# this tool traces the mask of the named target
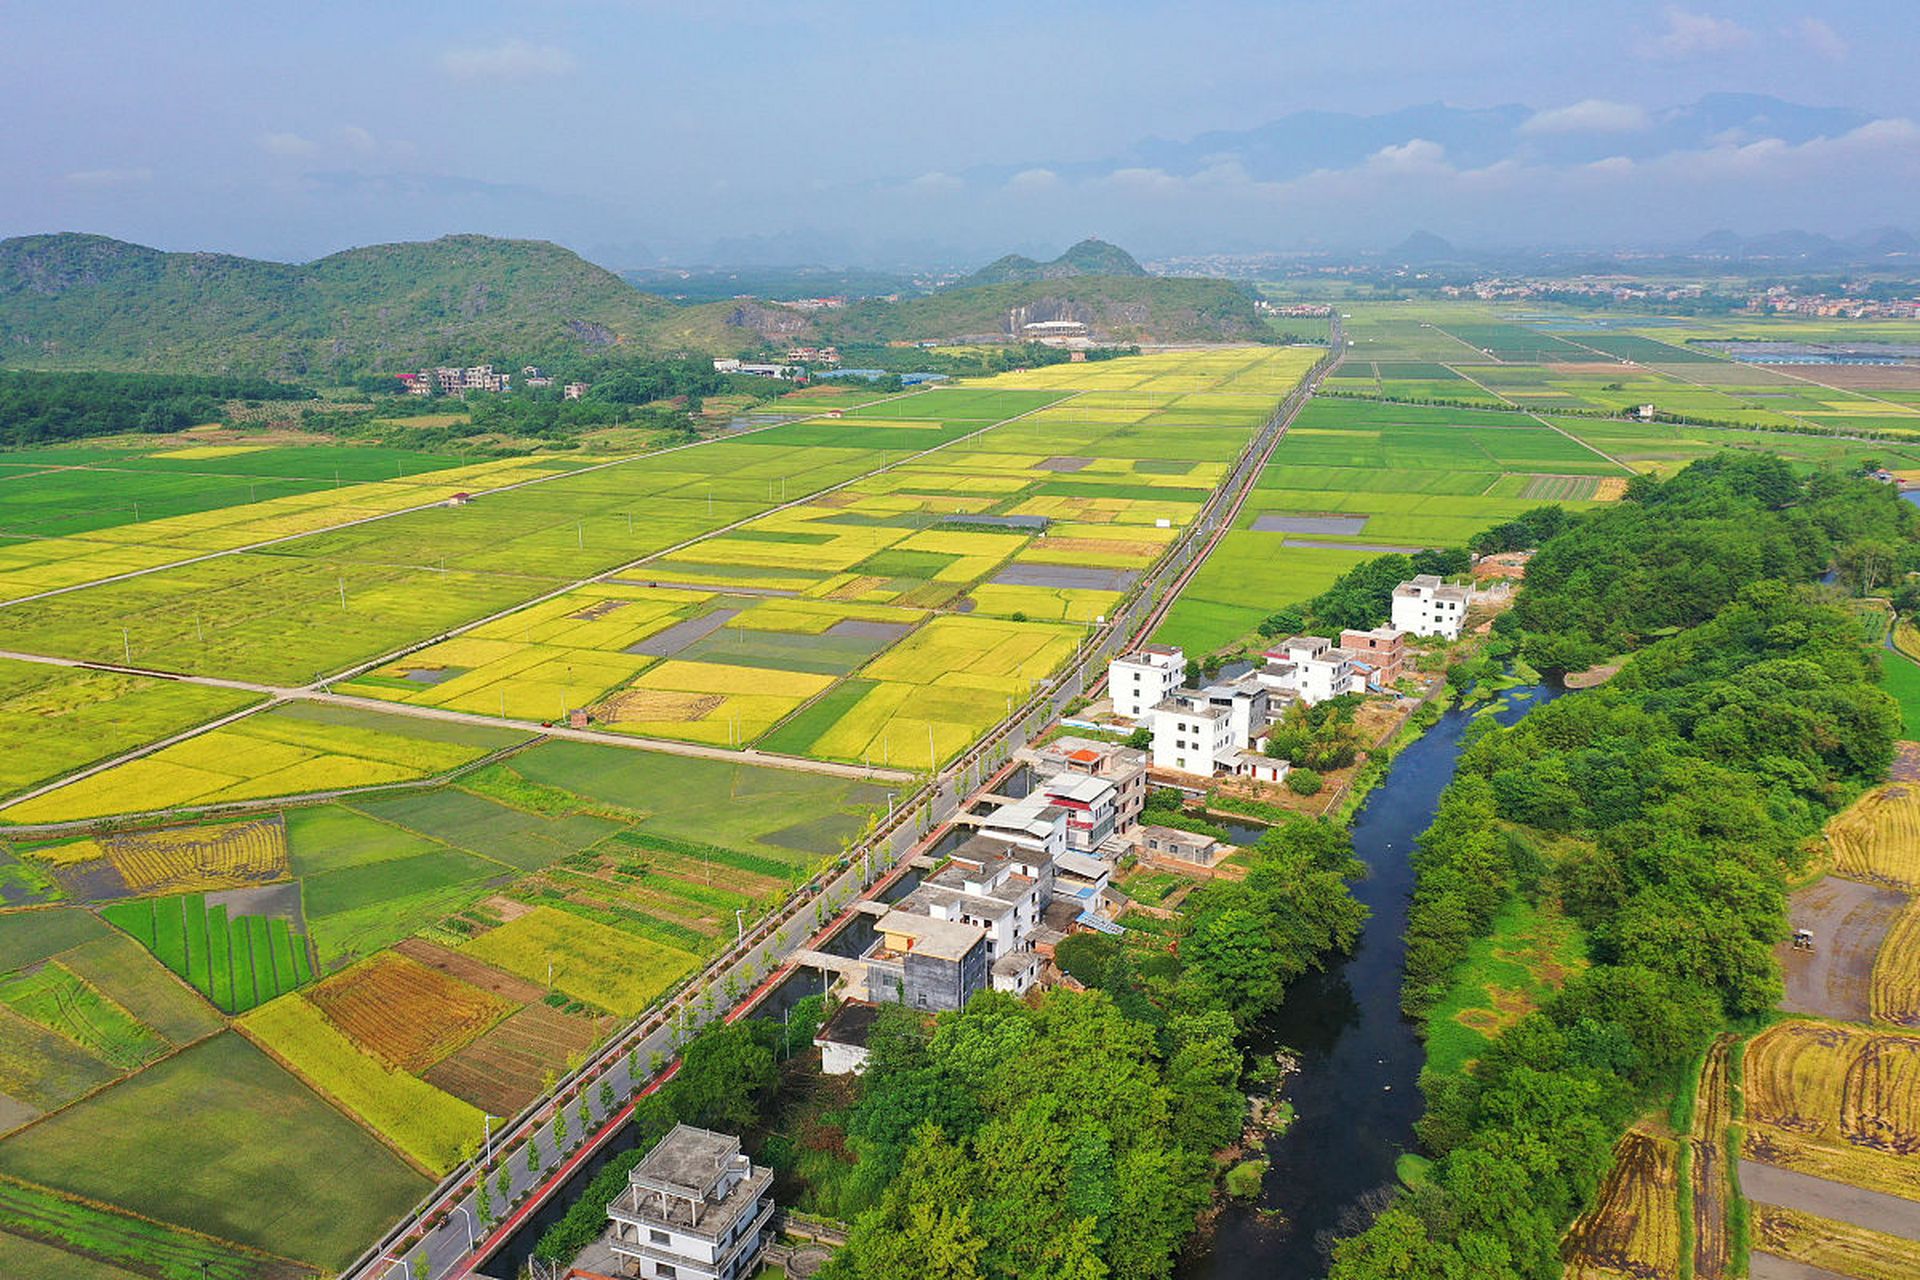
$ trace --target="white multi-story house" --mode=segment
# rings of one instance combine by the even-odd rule
[[[1257,680],[1270,689],[1293,697],[1310,706],[1345,693],[1365,692],[1365,672],[1358,668],[1353,652],[1335,646],[1327,638],[1314,636],[1293,636],[1265,652],[1266,664],[1256,675]]]
[[[1184,652],[1177,647],[1148,644],[1135,652],[1110,660],[1108,677],[1108,693],[1114,703],[1115,715],[1127,720],[1144,723],[1153,709],[1168,698],[1184,679],[1186,664]]]
[[[741,1151],[739,1138],[681,1124],[659,1141],[631,1171],[628,1187],[609,1204],[610,1246],[630,1274],[650,1280],[737,1280],[754,1272],[771,1234],[773,1170],[753,1164]]]
[[[1445,585],[1437,575],[1420,575],[1394,588],[1391,607],[1393,628],[1420,636],[1439,636],[1451,641],[1459,637],[1467,613],[1468,588]]]
[[[1233,741],[1232,713],[1229,709],[1190,701],[1177,694],[1151,709],[1151,726],[1153,734],[1152,759],[1154,768],[1208,776],[1237,749]]]

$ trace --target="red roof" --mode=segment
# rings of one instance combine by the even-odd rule
[[[1068,754],[1068,759],[1081,763],[1090,763],[1097,762],[1101,757],[1098,751],[1088,748],[1080,748]]]

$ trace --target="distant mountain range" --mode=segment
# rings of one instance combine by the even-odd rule
[[[272,374],[301,378],[328,373],[392,371],[483,356],[535,360],[567,352],[609,349],[640,340],[673,309],[670,303],[634,289],[617,276],[549,243],[468,236],[354,249],[299,266],[207,253],[169,253],[93,235],[60,234],[0,240],[0,360],[50,366]]]
[[[1121,248],[1090,237],[1072,246],[1053,260],[1043,263],[1018,254],[1006,255],[956,282],[953,288],[965,288],[1014,283],[1023,283],[1079,276],[1143,277],[1148,274],[1132,256]]]
[[[994,335],[1018,337],[1021,325],[1035,320],[1078,319],[1099,336],[1121,341],[1246,340],[1266,332],[1248,293],[1226,280],[1151,278],[1128,253],[1098,241],[1085,241],[1048,264],[1010,256],[931,297],[862,301],[841,310],[809,313],[746,297],[677,305],[550,243],[467,235],[350,250],[304,264],[275,263],[217,254],[169,253],[94,235],[56,234],[0,240],[0,362],[19,366],[258,374],[316,381],[444,363],[550,363],[682,352],[725,354],[792,342],[922,340]]]

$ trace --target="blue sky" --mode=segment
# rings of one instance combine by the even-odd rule
[[[556,239],[618,265],[744,256],[878,262],[980,259],[1010,248],[1054,250],[1087,233],[1108,236],[1146,255],[1388,244],[1423,226],[1468,245],[1673,243],[1725,225],[1747,234],[1797,226],[1839,235],[1893,222],[1920,231],[1919,25],[1907,3],[1367,3],[869,3],[747,4],[729,0],[470,0],[461,4],[277,3],[168,5],[14,0],[0,20],[0,234],[87,229],[156,245],[302,259],[355,244],[467,231]],[[1715,94],[1766,95],[1825,115],[1761,108],[1684,110]]]

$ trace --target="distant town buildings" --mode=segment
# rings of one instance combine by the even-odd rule
[[[590,388],[588,383],[578,381],[566,383],[563,388],[563,400],[577,400],[582,398]]]
[[[1445,585],[1437,575],[1419,575],[1394,589],[1391,608],[1392,624],[1395,628],[1418,636],[1439,636],[1448,640],[1458,639],[1467,612],[1468,588]]]
[[[651,1280],[736,1280],[753,1272],[771,1235],[773,1170],[754,1164],[742,1153],[739,1138],[681,1124],[659,1141],[631,1171],[628,1185],[607,1207],[612,1226],[608,1243],[627,1274]]]
[[[840,364],[840,356],[836,347],[794,346],[787,351],[786,358],[789,362],[811,365],[836,366]]]
[[[804,374],[804,369],[797,365],[750,362],[746,362],[736,358],[714,358],[713,368],[716,372],[785,380],[796,378]]]
[[[511,375],[498,372],[489,364],[469,367],[438,367],[398,376],[409,394],[423,396],[438,394],[460,395],[472,389],[497,393],[510,390]]]
[[[804,312],[815,312],[843,308],[848,300],[843,296],[830,296],[783,300],[779,305]]]

